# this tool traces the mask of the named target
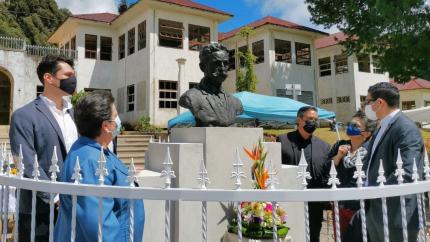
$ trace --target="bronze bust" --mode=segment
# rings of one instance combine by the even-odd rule
[[[189,109],[195,117],[197,127],[212,127],[216,126],[225,127],[233,125],[236,116],[242,114],[243,110],[243,106],[239,99],[230,94],[225,93],[222,89],[222,84],[227,77],[229,62],[229,57],[227,48],[223,45],[218,43],[214,43],[202,48],[199,55],[200,63],[200,69],[204,72],[204,76],[197,87],[190,89],[181,96],[179,102],[180,106]]]

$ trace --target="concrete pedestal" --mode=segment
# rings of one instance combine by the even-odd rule
[[[211,183],[208,185],[208,189],[214,188],[221,189],[235,189],[234,180],[230,179],[231,173],[236,156],[236,148],[244,165],[243,170],[248,178],[242,180],[242,188],[252,188],[251,171],[252,162],[245,154],[243,147],[250,148],[263,138],[263,128],[228,128],[210,127],[208,128],[182,128],[172,129],[170,143],[151,143],[145,158],[145,168],[158,174],[164,169],[162,164],[168,146],[169,146],[177,178],[172,181],[172,187],[189,188],[198,188],[197,179],[201,160],[204,159]],[[172,227],[172,241],[178,242],[201,241],[201,202],[174,202],[171,221]],[[221,241],[227,229],[228,220],[234,217],[232,203],[211,202],[207,204],[208,241]],[[144,241],[164,241],[164,225],[161,221],[164,217],[164,202],[160,201],[149,202],[145,201],[146,221]],[[281,166],[281,148],[280,143],[264,143],[264,147],[268,150],[267,161],[271,160],[278,173],[280,184],[277,188],[301,188],[296,179],[297,173],[297,166]],[[292,203],[286,204],[280,203],[287,211],[289,219],[287,226],[291,228],[290,235],[294,238],[302,238],[303,224],[303,203]],[[142,176],[139,181],[141,186],[163,187],[164,182],[159,178],[159,185],[153,185],[155,177]]]

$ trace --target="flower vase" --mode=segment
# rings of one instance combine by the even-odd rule
[[[223,237],[222,240],[222,242],[237,242],[238,240],[238,235],[234,233],[232,233],[226,232]],[[275,240],[271,239],[252,239],[243,237],[242,240],[242,242],[272,242]],[[280,238],[276,241],[279,242],[293,242],[293,240],[290,235],[289,237],[288,235],[284,238]]]

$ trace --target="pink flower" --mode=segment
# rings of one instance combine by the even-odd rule
[[[273,208],[271,203],[266,203],[266,205],[264,209],[266,212],[272,212],[272,210]]]

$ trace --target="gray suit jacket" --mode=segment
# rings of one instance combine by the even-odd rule
[[[11,145],[11,149],[14,156],[19,156],[19,146],[22,145],[23,161],[25,168],[24,177],[32,178],[34,157],[37,153],[40,175],[39,179],[44,180],[50,180],[51,173],[49,172],[54,146],[57,147],[58,164],[61,171],[67,152],[64,143],[64,141],[60,127],[51,112],[40,97],[39,97],[32,102],[17,110],[13,113],[11,123],[9,135]],[[38,197],[36,211],[39,213],[49,213],[49,203],[50,194],[38,192],[36,197]],[[26,190],[22,190],[20,201],[20,213],[31,214],[31,191]],[[60,179],[60,173],[58,173],[58,179]]]
[[[423,157],[424,147],[422,138],[420,132],[415,123],[405,116],[402,112],[398,112],[391,121],[376,147],[372,156],[372,148],[376,134],[370,142],[369,152],[365,161],[365,169],[369,164],[369,159],[372,157],[367,178],[369,186],[378,186],[377,180],[380,161],[382,158],[382,162],[387,180],[386,184],[398,184],[396,175],[395,177],[396,164],[398,153],[400,147],[403,166],[405,173],[403,177],[405,183],[412,182],[412,172],[414,158],[416,160],[420,177],[421,180],[423,176]],[[391,198],[387,198],[388,219],[390,229],[401,229],[401,219],[400,200],[398,196]],[[405,197],[406,203],[406,209],[408,228],[413,230],[418,228],[418,212],[416,195],[410,195]],[[383,223],[382,218],[382,210],[381,199],[369,200],[369,207],[367,219],[369,225],[378,227],[382,227]],[[383,233],[383,229],[379,230]]]

